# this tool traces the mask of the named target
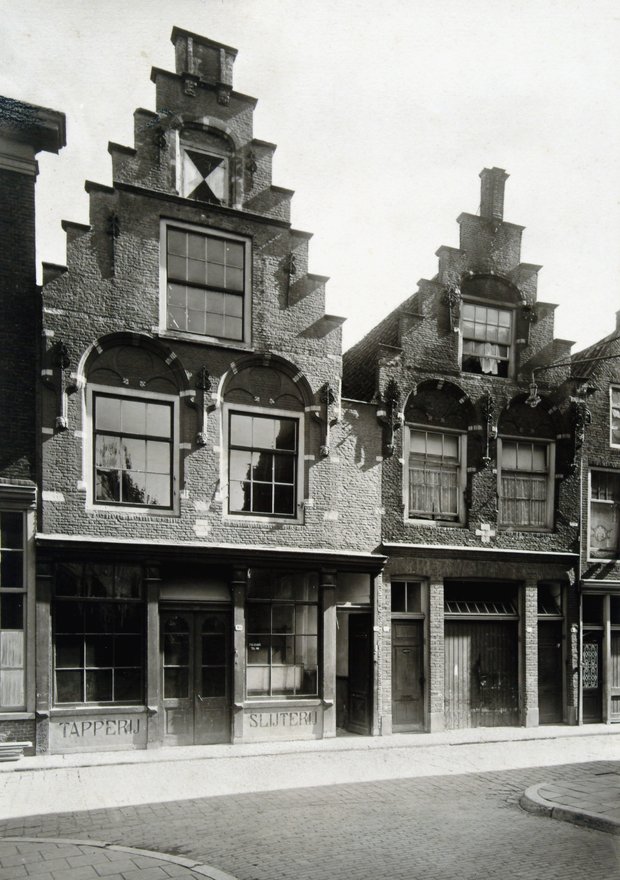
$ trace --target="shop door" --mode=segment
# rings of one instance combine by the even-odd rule
[[[561,621],[550,621],[538,620],[538,682],[539,720],[540,724],[558,724],[563,722],[563,707],[562,644],[562,629],[563,625]]]
[[[424,721],[423,637],[423,621],[394,621],[392,623],[392,722],[394,730],[409,730],[422,729]]]
[[[582,655],[582,695],[583,717],[584,723],[598,723],[602,721],[602,631],[584,630],[583,634]]]
[[[163,702],[166,744],[177,745],[230,742],[230,697],[229,642],[230,638],[228,613],[223,611],[170,611],[162,614],[161,621],[163,683]]]
[[[372,688],[371,683],[371,616],[367,614],[352,614],[349,618],[349,708],[348,729],[353,732],[367,735],[370,731],[371,703]]]
[[[445,718],[447,729],[492,726],[512,726],[518,724],[518,654],[517,625],[515,621],[460,621],[446,620],[445,627]]]

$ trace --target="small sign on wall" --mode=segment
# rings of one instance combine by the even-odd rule
[[[145,714],[119,715],[101,715],[54,718],[50,719],[50,750],[54,753],[81,751],[100,751],[116,749],[146,748],[147,720]]]
[[[264,709],[253,711],[246,709],[244,724],[243,741],[255,741],[309,739],[321,738],[323,729],[323,707],[313,707],[306,709],[295,708],[287,709]]]

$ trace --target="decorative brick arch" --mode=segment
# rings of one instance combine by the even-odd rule
[[[445,427],[457,428],[465,432],[475,419],[475,408],[467,393],[455,383],[441,379],[429,379],[421,382],[410,392],[404,404],[403,411],[406,422],[413,422],[419,424],[433,425],[438,428]]]
[[[309,382],[303,373],[294,364],[279,356],[267,353],[245,356],[232,363],[229,369],[221,378],[218,396],[220,402],[231,400],[259,405],[264,404],[301,410],[313,405],[313,395]]]
[[[120,331],[102,337],[91,344],[81,357],[77,372],[77,384],[82,387],[88,382],[94,382],[98,384],[171,393],[178,393],[189,390],[188,377],[176,354],[158,340],[141,333]]]

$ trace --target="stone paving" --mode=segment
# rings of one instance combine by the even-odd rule
[[[524,792],[536,787],[547,795],[565,796],[569,788],[593,799],[592,781],[611,796],[620,779],[620,763],[607,757],[618,752],[615,738],[585,737],[580,744],[585,762],[560,763],[564,755],[572,758],[576,744],[558,739],[539,751],[545,765],[531,763],[531,745],[518,742],[449,745],[428,748],[343,752],[334,756],[345,766],[338,785],[317,771],[316,755],[291,754],[283,769],[290,774],[288,787],[268,789],[264,777],[257,777],[253,791],[247,777],[240,792],[234,788],[245,761],[227,760],[229,794],[145,802],[136,788],[134,804],[114,805],[113,791],[96,809],[76,809],[27,815],[21,812],[0,822],[0,879],[91,880],[102,877],[126,880],[163,880],[168,876],[221,878],[220,871],[239,880],[483,880],[620,880],[620,837],[525,812],[518,806]],[[52,840],[70,839],[79,850],[73,857],[116,854],[114,847],[128,847],[143,851],[128,857],[143,860],[115,875],[113,861],[61,866],[61,873],[45,872],[41,864],[53,860],[51,853],[31,863],[3,861],[15,856],[16,838],[37,838],[41,848],[65,846]],[[247,768],[271,770],[277,787],[284,755],[249,759]],[[91,784],[86,768],[73,768],[77,803],[82,801],[76,788]],[[151,776],[168,785],[173,773],[162,773],[163,763],[150,764]],[[24,782],[47,778],[48,771],[6,775]],[[210,763],[191,761],[190,765],[203,781],[208,780]],[[390,776],[401,762],[402,778],[379,779],[382,763]],[[353,782],[366,771],[370,762],[373,779]],[[128,789],[135,780],[130,767],[124,767]],[[179,862],[157,862],[158,851]],[[305,760],[314,774],[313,782],[306,780]],[[109,773],[113,766],[96,768]]]

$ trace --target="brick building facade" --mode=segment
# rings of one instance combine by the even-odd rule
[[[460,215],[460,246],[439,248],[439,272],[342,357],[341,318],[325,313],[325,277],[308,272],[309,234],[290,225],[291,191],[272,184],[273,144],[252,137],[254,99],[233,89],[234,48],[174,28],[175,71],[153,70],[157,109],[135,111],[134,147],[111,143],[112,187],[89,182],[90,223],[66,222],[67,266],[44,264],[42,290],[34,281],[33,157],[35,151],[64,145],[63,115],[31,107],[38,125],[8,137],[24,166],[6,171],[15,219],[1,229],[5,242],[24,224],[18,247],[2,266],[3,341],[12,359],[2,376],[4,424],[0,504],[3,526],[0,641],[0,736],[29,738],[40,753],[335,736],[337,729],[368,735],[459,727],[613,720],[620,613],[612,594],[618,579],[613,554],[592,560],[584,546],[582,508],[592,504],[594,529],[607,528],[616,490],[592,497],[587,472],[617,469],[620,374],[611,360],[602,361],[607,390],[590,394],[591,351],[571,361],[570,343],[553,337],[554,306],[537,300],[537,266],[520,262],[522,227],[503,221],[505,171],[483,170],[480,215]],[[582,640],[579,614],[598,613],[591,621],[602,678],[595,713],[579,660]],[[13,294],[22,284],[24,308]]]
[[[437,276],[419,283],[419,290],[344,355],[343,395],[374,403],[383,428],[382,547],[389,559],[379,593],[383,660],[382,718],[384,731],[570,722],[577,720],[576,635],[571,625],[576,620],[580,474],[576,462],[574,405],[569,392],[571,343],[553,337],[553,305],[537,300],[538,266],[520,262],[522,227],[503,220],[505,171],[494,168],[482,170],[480,215],[460,214],[460,247],[439,247]]]

